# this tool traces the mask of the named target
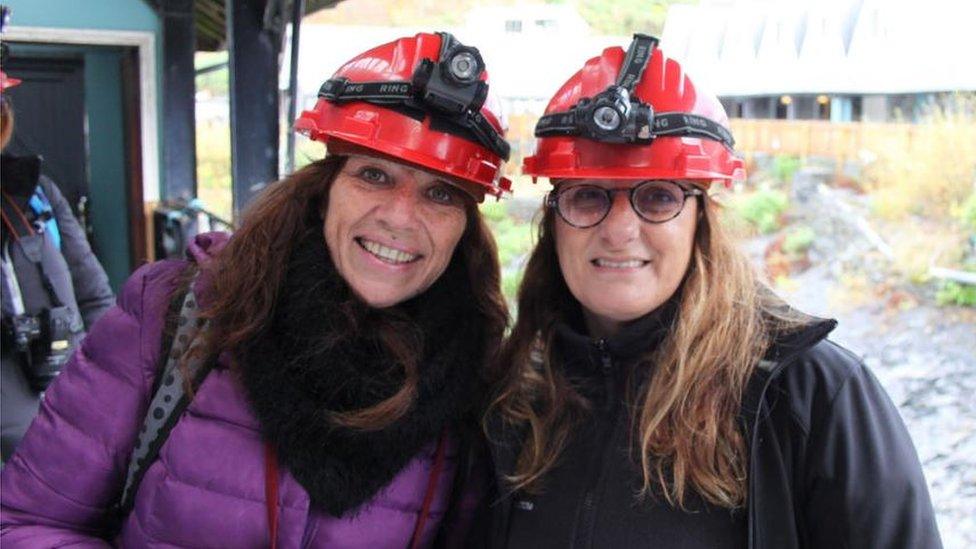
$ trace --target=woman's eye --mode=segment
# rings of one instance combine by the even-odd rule
[[[595,206],[606,202],[606,193],[600,189],[592,188],[577,188],[568,190],[568,193],[571,203],[576,206]]]
[[[456,192],[446,184],[440,184],[429,187],[426,193],[429,199],[439,204],[451,205],[459,202]]]
[[[390,177],[384,171],[373,167],[364,167],[357,172],[359,178],[368,183],[376,185],[383,185],[389,183]]]
[[[677,201],[675,196],[669,192],[665,191],[657,191],[649,195],[650,201],[657,203],[669,203]]]

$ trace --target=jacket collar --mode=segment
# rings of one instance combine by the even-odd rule
[[[597,338],[591,337],[585,327],[581,310],[569,318],[556,324],[554,334],[554,346],[559,358],[559,364],[571,374],[587,375],[600,371],[602,354],[608,356],[614,364],[631,364],[657,347],[667,334],[675,315],[676,305],[673,301],[668,301],[664,305],[642,317],[627,324],[617,333],[607,338]]]
[[[740,414],[745,432],[751,434],[754,430],[754,423],[758,415],[762,399],[771,381],[782,373],[783,369],[804,352],[826,338],[837,325],[837,320],[825,319],[798,313],[807,319],[801,326],[793,330],[781,332],[774,335],[772,343],[750,378],[742,399]]]

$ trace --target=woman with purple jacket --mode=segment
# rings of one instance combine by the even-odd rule
[[[317,106],[301,116],[295,127],[329,147],[327,156],[268,188],[252,205],[233,237],[213,233],[196,238],[185,261],[165,261],[141,267],[127,282],[116,305],[96,324],[46,396],[39,416],[3,472],[0,540],[4,547],[125,546],[399,548],[450,544],[460,536],[478,494],[466,488],[468,438],[475,438],[483,366],[497,348],[507,318],[494,243],[476,207],[486,194],[500,195],[509,185],[498,173],[508,151],[496,113],[484,106],[488,82],[479,53],[446,34],[420,34],[379,46],[354,58],[323,85]],[[186,407],[171,417],[172,395]]]

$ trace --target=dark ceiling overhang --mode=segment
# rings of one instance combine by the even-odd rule
[[[196,42],[196,51],[218,51],[224,49],[226,45],[226,19],[225,0],[192,0],[195,24]],[[267,28],[278,32],[282,31],[291,11],[292,0],[268,0],[264,21]],[[305,0],[305,15],[335,6],[343,0]],[[143,0],[158,13],[162,13],[163,5],[169,0]]]

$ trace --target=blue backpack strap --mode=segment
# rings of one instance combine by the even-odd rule
[[[61,238],[56,218],[50,201],[42,189],[41,185],[37,185],[28,203],[41,227],[37,227],[39,231],[47,234],[56,248],[61,251]]]

